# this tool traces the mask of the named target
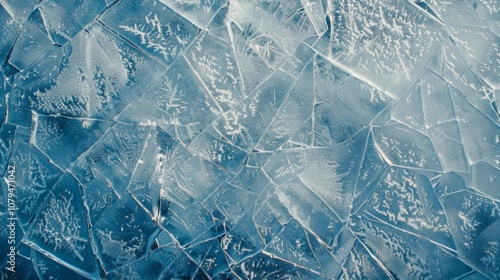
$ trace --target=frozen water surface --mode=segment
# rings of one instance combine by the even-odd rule
[[[500,279],[500,118],[497,99],[500,92],[500,2],[493,0],[249,0],[0,0],[0,221],[0,255],[2,279],[450,279]]]

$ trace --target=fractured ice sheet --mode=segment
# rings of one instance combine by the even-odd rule
[[[497,99],[500,92],[500,4],[493,0],[132,0],[0,0],[0,221],[1,279],[500,279],[500,117]],[[15,247],[15,263],[10,262],[10,246]],[[15,229],[8,228],[14,217]]]

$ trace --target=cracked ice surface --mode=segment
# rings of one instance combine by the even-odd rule
[[[500,279],[500,119],[497,101],[500,85],[500,3],[495,0],[222,0],[0,0],[0,170],[2,174],[0,200],[0,254],[2,279]],[[9,211],[8,166],[16,166],[15,211]],[[15,272],[9,271],[10,244],[15,246]],[[15,232],[8,229],[9,217],[15,217]]]

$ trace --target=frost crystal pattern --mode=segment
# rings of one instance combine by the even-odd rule
[[[500,94],[500,2],[494,0],[57,0],[0,0],[0,227],[1,279],[256,279],[500,279],[500,114],[497,99]]]

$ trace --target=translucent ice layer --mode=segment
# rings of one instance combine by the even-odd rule
[[[500,2],[493,0],[43,0],[0,0],[0,259],[3,279],[500,279],[500,114],[497,103],[500,87]]]

